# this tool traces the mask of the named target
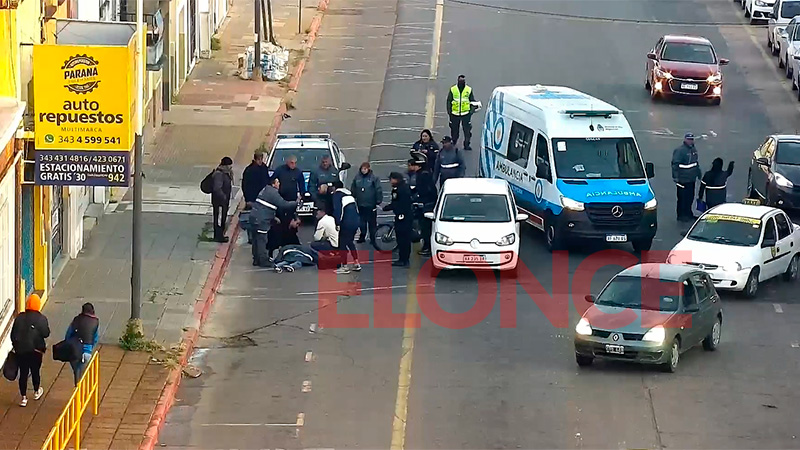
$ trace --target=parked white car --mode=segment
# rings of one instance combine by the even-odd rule
[[[790,20],[787,26],[778,36],[777,46],[779,50],[779,54],[778,67],[785,69],[787,79],[792,77],[793,71],[791,61],[800,48],[800,15]]]
[[[433,270],[452,269],[470,269],[509,270],[515,273],[517,268],[520,236],[520,223],[529,219],[527,214],[518,213],[511,189],[507,181],[499,179],[473,178],[456,178],[447,180],[441,190],[439,198],[433,212],[424,213],[426,218],[433,221],[432,230],[432,256]]]
[[[767,47],[771,50],[773,55],[778,55],[779,51],[778,45],[778,39],[780,34],[786,27],[789,22],[796,16],[800,14],[800,0],[777,0],[773,6],[772,10],[769,14],[767,32]]]
[[[764,21],[768,20],[770,14],[773,9],[776,0],[742,0],[743,7],[745,11],[745,17],[749,19],[749,23],[752,24],[757,21]]]
[[[699,268],[710,274],[716,290],[743,291],[747,297],[756,297],[759,283],[780,275],[789,282],[797,279],[800,244],[800,225],[793,224],[790,218],[780,209],[765,206],[728,203],[714,207],[702,215],[678,244],[669,253],[667,262],[671,264],[688,264]]]

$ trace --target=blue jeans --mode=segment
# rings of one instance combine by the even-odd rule
[[[76,387],[83,373],[84,368],[91,358],[91,353],[83,353],[81,359],[74,361],[70,361],[74,376],[74,383]]]
[[[286,261],[281,261],[275,264],[276,268],[280,268],[284,269],[289,266],[293,267],[296,270],[301,268],[302,267],[302,263],[298,261],[292,262],[291,263]]]

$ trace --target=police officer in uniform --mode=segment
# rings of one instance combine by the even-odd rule
[[[412,203],[421,205],[417,215],[415,218],[420,225],[422,243],[423,241],[422,249],[417,253],[423,256],[430,256],[432,226],[431,221],[424,217],[424,212],[432,212],[438,197],[437,190],[431,174],[426,167],[426,161],[423,154],[421,158],[413,158],[408,161],[409,171],[409,179],[413,178],[415,181],[415,186],[412,192]]]
[[[671,163],[673,180],[676,184],[677,194],[677,204],[676,211],[678,221],[692,221],[696,218],[693,213],[692,206],[695,190],[695,181],[701,177],[701,171],[699,166],[698,155],[694,142],[694,135],[688,132],[684,137],[683,144],[674,150]]]
[[[734,168],[734,161],[730,161],[728,165],[727,170],[723,170],[724,161],[720,158],[715,158],[712,163],[712,168],[704,174],[698,192],[698,200],[703,200],[704,194],[707,207],[711,208],[727,201],[727,179],[732,175]]]
[[[452,178],[460,178],[465,176],[466,167],[463,156],[455,146],[452,140],[449,136],[445,136],[442,141],[442,147],[437,158],[433,172],[433,176],[434,182],[438,182],[441,188],[447,179]]]
[[[252,211],[250,216],[251,224],[255,231],[252,252],[254,266],[269,267],[270,261],[268,247],[268,235],[275,219],[286,215],[286,214],[295,210],[297,206],[297,201],[286,201],[279,192],[281,184],[279,177],[273,177],[270,184],[264,187],[254,202]]]
[[[466,84],[465,75],[459,75],[458,79],[456,84],[452,86],[448,94],[446,104],[448,109],[450,132],[455,145],[459,139],[459,125],[464,130],[464,139],[463,148],[468,151],[471,150],[471,141],[472,131],[471,119],[473,111],[471,102],[476,102],[471,87]]]
[[[403,175],[397,172],[393,172],[389,175],[392,186],[391,203],[383,207],[383,211],[393,211],[395,218],[394,222],[397,239],[399,256],[398,260],[392,263],[393,266],[404,267],[408,267],[410,255],[412,239],[412,199],[410,190],[405,181]]]

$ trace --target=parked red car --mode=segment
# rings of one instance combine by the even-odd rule
[[[719,58],[710,41],[703,37],[667,35],[662,37],[651,51],[647,54],[645,88],[649,90],[653,99],[672,96],[697,97],[707,99],[717,106],[720,102],[722,96],[723,76],[720,67],[729,64],[729,59]]]

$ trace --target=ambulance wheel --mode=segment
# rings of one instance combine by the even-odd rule
[[[555,251],[563,249],[563,240],[559,229],[555,219],[552,214],[548,214],[544,222],[545,241],[548,251]]]
[[[653,239],[641,239],[639,240],[635,240],[631,243],[635,252],[639,253],[651,250]]]

